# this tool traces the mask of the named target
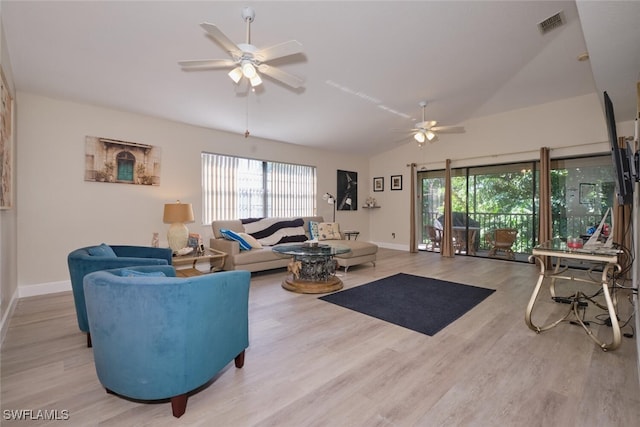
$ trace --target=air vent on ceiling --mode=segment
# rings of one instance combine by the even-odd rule
[[[560,26],[564,25],[565,21],[563,12],[561,11],[538,23],[538,28],[541,33],[545,34]]]

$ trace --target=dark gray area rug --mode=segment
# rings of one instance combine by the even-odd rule
[[[414,275],[400,273],[395,275],[384,278],[353,288],[320,297],[319,299],[398,325],[427,335],[432,336],[463,315],[493,293],[495,290],[467,285]]]

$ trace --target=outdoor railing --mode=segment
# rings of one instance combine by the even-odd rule
[[[491,247],[484,237],[497,228],[512,228],[518,230],[518,236],[512,247],[515,253],[531,253],[533,246],[538,244],[537,231],[537,217],[531,214],[497,213],[474,213],[468,215],[471,224],[480,228],[474,240],[478,251],[488,251]],[[591,215],[572,216],[552,219],[554,237],[563,237],[584,235],[589,227],[600,224],[601,215]],[[443,214],[435,212],[428,212],[422,217],[425,221],[423,228],[422,242],[426,244],[429,240],[425,225],[432,225]]]

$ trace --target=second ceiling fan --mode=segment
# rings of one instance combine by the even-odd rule
[[[427,142],[436,142],[438,133],[464,133],[465,131],[464,127],[458,126],[437,126],[437,121],[425,121],[425,109],[427,102],[422,100],[419,104],[422,108],[422,122],[416,124],[414,128],[410,130],[413,134],[413,137],[421,148]]]

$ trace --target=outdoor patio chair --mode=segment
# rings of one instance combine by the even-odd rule
[[[504,252],[507,259],[515,259],[515,255],[512,249],[513,244],[517,238],[518,230],[511,228],[498,228],[487,234],[485,238],[490,247],[488,257],[496,257],[499,252]]]
[[[442,230],[430,225],[427,225],[426,228],[428,238],[431,245],[431,250],[439,249],[441,245],[442,237]]]

